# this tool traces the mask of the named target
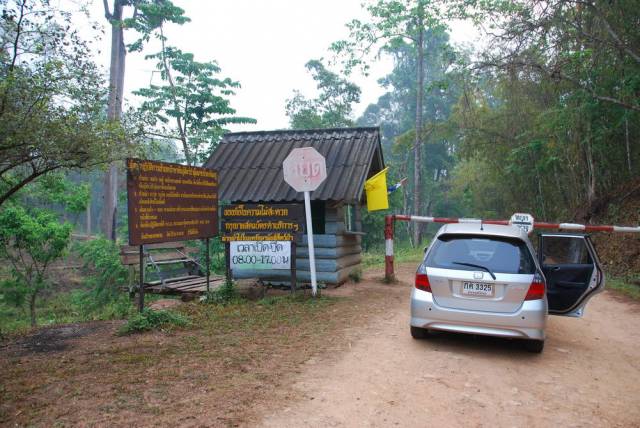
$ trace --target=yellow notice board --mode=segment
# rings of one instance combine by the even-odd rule
[[[368,211],[383,210],[389,208],[386,175],[389,167],[387,167],[367,180],[365,183],[365,188],[367,200],[367,207]]]

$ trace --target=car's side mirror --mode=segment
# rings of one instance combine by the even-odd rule
[[[425,248],[424,246],[423,253],[423,254],[427,252],[428,248],[428,246],[426,246]]]

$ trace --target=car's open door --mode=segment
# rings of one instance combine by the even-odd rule
[[[581,317],[588,300],[604,288],[605,280],[596,252],[588,236],[579,234],[548,233],[540,235],[539,244],[539,259],[546,279],[548,304],[550,314]]]

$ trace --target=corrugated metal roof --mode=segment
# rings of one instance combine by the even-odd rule
[[[219,171],[219,199],[227,201],[264,202],[299,201],[303,200],[303,194],[297,192],[284,182],[282,164],[284,160],[294,148],[312,147],[325,157],[328,177],[310,197],[314,200],[329,200],[356,203],[361,199],[365,180],[384,168],[379,128],[368,127],[364,128],[350,128],[303,130],[290,130],[232,133],[226,134],[204,166]]]

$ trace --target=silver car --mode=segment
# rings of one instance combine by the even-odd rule
[[[549,233],[540,235],[538,258],[526,233],[514,226],[470,224],[447,224],[440,229],[427,249],[423,261],[417,270],[411,298],[411,336],[416,339],[427,338],[431,330],[437,330],[522,339],[530,352],[543,352],[547,314],[580,317],[588,300],[603,289],[605,281],[595,250],[588,236],[580,234]]]

